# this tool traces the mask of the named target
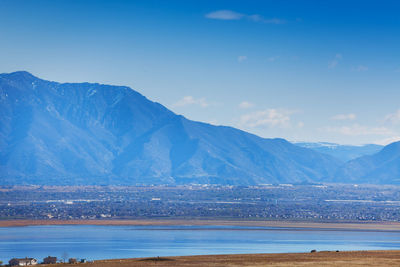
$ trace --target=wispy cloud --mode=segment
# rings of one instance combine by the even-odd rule
[[[247,56],[241,55],[243,56],[238,56],[237,60],[238,60],[239,63],[242,62],[246,61],[248,58]]]
[[[331,117],[332,120],[354,120],[356,119],[356,115],[352,113],[348,113],[350,114],[338,114]]]
[[[244,14],[239,13],[229,10],[220,10],[212,12],[211,12],[205,15],[205,17],[210,19],[229,20],[238,20],[242,18],[243,18]]]
[[[225,20],[235,20],[246,19],[255,22],[265,23],[272,24],[283,24],[287,22],[284,19],[272,18],[267,19],[260,15],[256,14],[248,14],[240,13],[230,10],[217,10],[219,11],[214,11],[206,14],[205,17],[210,19]]]
[[[277,60],[278,58],[279,60],[279,56],[271,56],[273,57],[269,57],[267,60],[270,62],[273,62]]]
[[[252,128],[263,126],[274,127],[286,127],[290,126],[290,115],[295,112],[287,110],[279,109],[268,109],[246,114],[241,116],[239,123],[242,126]]]
[[[205,98],[195,98],[192,96],[184,96],[184,97],[172,105],[174,107],[180,107],[194,105],[201,106],[199,107],[205,108],[209,106],[210,105],[206,100]]]
[[[393,124],[397,125],[395,124],[400,124],[400,109],[398,110],[393,113],[387,114],[384,119],[384,122],[387,123]]]
[[[374,135],[391,135],[393,134],[392,130],[389,129],[385,127],[369,127],[357,124],[354,124],[349,126],[333,127],[329,127],[331,126],[320,128],[321,132],[322,131],[340,134],[349,136],[353,136]]]
[[[241,102],[238,106],[240,107],[238,108],[245,109],[246,109],[254,107],[256,105],[253,103],[248,101],[245,101]]]
[[[282,24],[286,23],[286,21],[282,19],[274,18],[268,19],[262,17],[262,16],[255,14],[257,15],[244,15],[244,17],[250,20],[255,22],[259,22],[271,24]]]
[[[352,71],[363,72],[368,70],[368,67],[364,65],[359,65],[357,66],[352,68]]]
[[[328,65],[328,67],[332,69],[336,67],[342,59],[343,58],[342,55],[343,54],[337,53],[334,58]]]

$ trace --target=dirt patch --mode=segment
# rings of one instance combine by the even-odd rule
[[[147,258],[139,260],[140,261],[175,261],[174,259],[162,257],[153,257],[151,258]]]

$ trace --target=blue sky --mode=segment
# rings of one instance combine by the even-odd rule
[[[26,70],[41,78],[63,82],[97,82],[130,86],[144,95],[191,119],[222,125],[230,125],[266,137],[281,137],[293,141],[327,141],[349,144],[377,143],[384,144],[400,139],[400,2],[394,1],[84,1],[0,0],[0,72]]]

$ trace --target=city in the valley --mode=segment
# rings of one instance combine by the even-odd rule
[[[227,220],[277,220],[300,221],[333,222],[382,221],[398,221],[400,217],[400,186],[344,185],[304,185],[278,184],[246,187],[235,186],[191,185],[174,187],[166,186],[137,186],[133,187],[103,186],[4,186],[0,187],[0,219],[5,220],[17,219],[76,220],[115,219],[204,219]]]

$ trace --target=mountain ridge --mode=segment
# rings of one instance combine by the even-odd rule
[[[250,185],[270,183],[292,183],[319,182],[332,176],[340,164],[335,158],[304,148],[298,147],[283,139],[267,139],[227,126],[217,126],[189,120],[172,112],[161,104],[148,100],[145,96],[126,86],[116,86],[93,83],[58,83],[40,79],[23,71],[0,75],[0,144],[3,148],[0,153],[0,172],[2,184],[124,184],[128,185],[143,184],[185,184],[189,183],[212,184]]]
[[[335,176],[335,181],[340,182],[344,181],[351,182],[379,184],[400,184],[400,141],[385,146],[382,150],[374,154],[361,157],[350,161],[340,168],[338,170]]]
[[[332,156],[342,161],[342,162],[346,162],[360,157],[366,155],[371,155],[376,153],[380,151],[384,146],[374,144],[354,145],[343,145],[334,143],[324,142],[294,142],[294,144],[300,146],[312,149],[318,152],[327,154]]]

